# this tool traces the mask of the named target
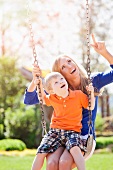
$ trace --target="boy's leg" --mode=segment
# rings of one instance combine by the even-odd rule
[[[47,155],[47,153],[37,153],[37,154],[33,162],[32,166],[32,170],[41,170],[42,167],[44,162],[44,159]]]
[[[81,151],[82,148],[83,150],[83,146],[80,134],[74,131],[68,131],[67,134],[67,138],[66,136],[67,140],[66,145],[67,150],[69,150],[71,154],[78,169],[79,170],[85,170],[85,161]]]
[[[78,170],[85,170],[85,161],[81,152],[80,148],[77,146],[75,146],[70,149],[70,153],[71,153],[75,162],[77,166]]]
[[[62,145],[61,142],[60,130],[58,129],[50,129],[49,131],[44,137],[41,142],[40,146],[38,147],[38,151],[33,163],[32,170],[40,170],[43,164],[45,156],[47,156],[48,153],[52,153],[54,152]]]

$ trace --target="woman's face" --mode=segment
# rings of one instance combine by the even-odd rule
[[[59,64],[61,72],[62,75],[68,80],[72,80],[78,78],[80,78],[78,66],[77,68],[77,65],[73,62],[74,61],[69,58],[65,57],[61,57],[60,60]]]

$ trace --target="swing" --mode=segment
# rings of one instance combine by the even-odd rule
[[[34,65],[36,63],[38,65],[37,55],[35,47],[34,38],[34,37],[32,29],[32,25],[30,16],[29,11],[30,13],[29,0],[27,4],[27,10],[28,8],[27,13],[28,17],[29,29],[31,41],[33,53],[34,61]],[[44,117],[44,109],[42,96],[41,91],[40,83],[38,84],[37,84],[36,88],[38,91],[39,95],[37,94],[39,96],[39,100],[41,113],[42,121],[41,120],[42,128],[42,136],[47,133],[46,128],[46,123]],[[38,76],[37,78],[39,78]]]
[[[89,99],[89,119],[88,123],[89,129],[88,136],[86,144],[86,152],[84,156],[84,157],[88,157],[91,152],[91,151],[93,147],[93,142],[94,138],[93,138],[92,121],[92,111],[90,110],[91,106],[91,95],[90,92],[88,97]],[[90,48],[89,31],[89,7],[88,0],[86,0],[86,25],[87,37],[86,35],[87,43],[87,70],[88,80],[88,84],[92,83],[91,82],[90,75],[91,75],[90,66]],[[38,63],[37,56],[35,48],[34,37],[32,29],[32,25],[30,16],[29,12],[30,10],[29,3],[28,1],[27,8],[28,9],[27,11],[29,27],[29,30],[31,39],[33,55],[34,59],[34,64],[35,62],[38,66]],[[44,112],[42,96],[41,91],[40,84],[37,84],[37,87],[39,95],[39,100],[41,112],[42,120],[41,125],[42,123],[42,136],[47,133],[46,130],[46,123],[44,117]]]
[[[93,127],[92,118],[92,112],[90,108],[91,108],[91,94],[90,92],[88,96],[89,102],[89,119],[88,124],[89,128],[87,141],[86,146],[87,149],[85,150],[87,150],[84,156],[85,158],[89,156],[92,150],[93,146],[93,142],[94,138],[93,139],[93,134],[92,125]],[[90,66],[90,43],[89,34],[90,30],[89,19],[89,5],[88,0],[86,0],[86,27],[87,37],[86,35],[87,43],[87,70],[88,80],[88,84],[92,83],[91,82],[90,75],[91,75]]]

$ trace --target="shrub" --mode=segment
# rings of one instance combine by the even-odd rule
[[[4,134],[3,130],[4,128],[3,124],[0,124],[0,139],[3,139],[4,138]]]
[[[41,114],[39,112],[39,107],[31,106],[26,107],[24,104],[21,104],[20,108],[19,108],[14,111],[12,111],[9,107],[5,113],[5,120],[6,132],[5,134],[6,138],[20,139],[20,140],[24,141],[27,146],[27,148],[34,148],[38,146],[41,140],[41,129],[42,131],[41,122]]]
[[[26,146],[24,142],[20,140],[16,139],[2,139],[4,140],[0,140],[0,150],[10,151],[13,150],[17,150],[21,151],[27,148],[26,147]]]
[[[107,147],[109,145],[113,144],[113,137],[98,137],[96,140],[96,149],[101,149]]]
[[[105,120],[99,115],[97,115],[96,120],[95,127],[96,131],[102,132],[104,128],[104,126]]]
[[[0,75],[1,73],[0,80],[0,124],[2,124],[3,128],[2,127],[3,133],[1,139],[5,138],[4,137],[4,132],[6,132],[6,131],[4,123],[5,116],[5,112],[9,106],[12,109],[19,108],[21,100],[22,94],[24,93],[26,86],[27,81],[21,74],[18,68],[17,67],[17,59],[14,57],[7,56],[9,57],[4,56],[2,57],[0,57]]]

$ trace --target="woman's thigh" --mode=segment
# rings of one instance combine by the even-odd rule
[[[49,153],[46,157],[46,170],[58,170],[59,168],[59,160],[64,150],[64,147],[59,147],[55,152],[51,153]]]
[[[64,170],[69,170],[67,169],[71,170],[72,168],[73,163],[74,165],[74,160],[72,156],[68,150],[66,148],[60,158],[59,163],[59,170],[66,169]]]

